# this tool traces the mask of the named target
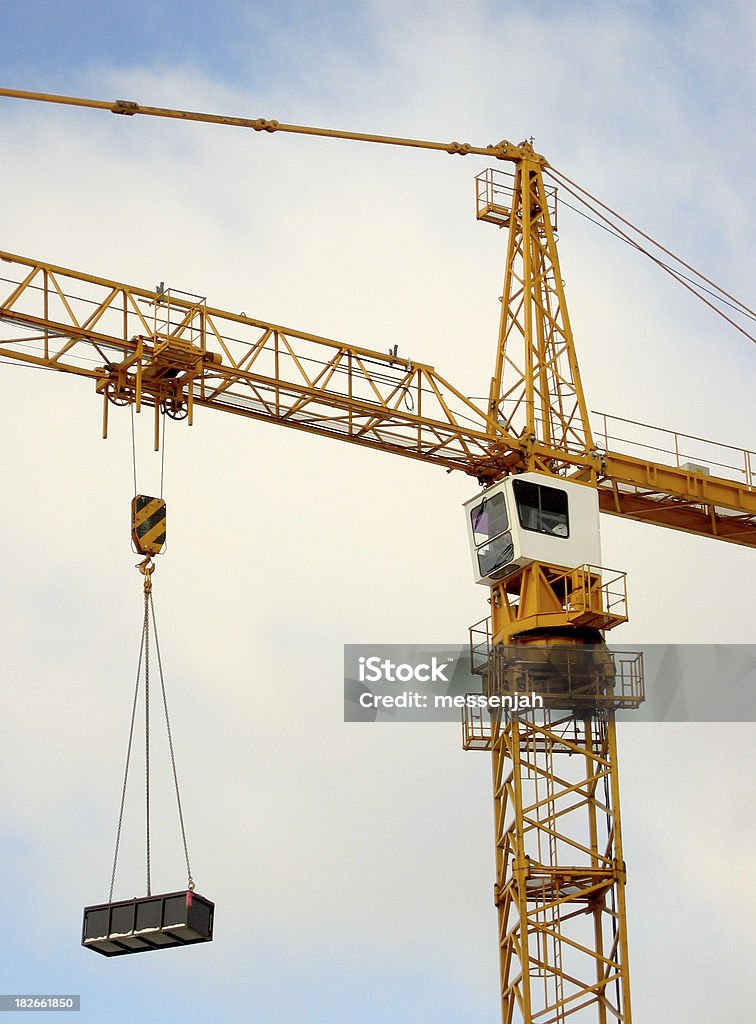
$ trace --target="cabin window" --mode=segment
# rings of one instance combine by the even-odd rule
[[[508,529],[508,519],[504,495],[500,492],[488,497],[484,497],[480,503],[472,509],[470,514],[474,540],[476,547],[490,540],[504,532]]]
[[[514,556],[514,548],[510,532],[505,532],[490,542],[482,545],[477,549],[477,556],[480,575],[484,577],[501,578],[513,570],[512,563]]]
[[[514,552],[511,534],[508,530],[509,524],[504,495],[500,492],[488,497],[484,497],[480,503],[471,510],[470,516],[480,576],[498,578],[507,574],[506,568],[513,560]]]
[[[514,480],[513,485],[515,500],[520,524],[524,529],[561,538],[569,537],[568,497],[566,492],[558,488],[522,480]]]

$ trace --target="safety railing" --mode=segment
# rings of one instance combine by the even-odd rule
[[[470,630],[471,671],[483,677],[483,690],[490,701],[489,710],[517,711],[529,702],[535,707],[581,708],[590,707],[637,708],[645,698],[642,652],[614,650],[603,645],[533,644],[492,645],[490,618],[474,625]],[[476,708],[468,714],[462,728],[473,738],[483,730],[488,710]]]
[[[488,168],[475,177],[476,217],[501,226],[508,226],[512,207],[515,179],[515,173],[492,168]],[[555,186],[544,185],[550,219],[553,229],[557,231],[557,191]]]
[[[756,453],[746,449],[601,412],[592,411],[594,441],[605,449],[669,464],[692,473],[717,476],[740,481],[752,488],[756,482]]]

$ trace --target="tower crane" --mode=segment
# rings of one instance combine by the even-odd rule
[[[489,590],[490,617],[470,632],[488,698],[534,687],[547,697],[542,714],[496,712],[463,721],[464,746],[492,752],[501,1005],[504,1024],[631,1020],[623,850],[614,712],[642,700],[642,676],[617,688],[617,668],[604,633],[627,618],[624,574],[602,568],[598,526],[599,512],[747,547],[756,547],[756,500],[753,453],[741,450],[735,479],[686,461],[677,442],[667,458],[653,460],[616,449],[608,427],[595,434],[589,418],[561,276],[554,225],[556,194],[548,179],[572,187],[528,142],[475,146],[374,135],[114,102],[1,90],[0,96],[100,109],[128,117],[142,115],[229,125],[269,134],[284,132],[482,157],[513,168],[509,178],[491,167],[476,177],[477,216],[506,232],[506,263],[499,333],[487,400],[473,400],[430,365],[403,358],[391,343],[385,352],[337,341],[211,306],[206,301],[164,288],[144,289],[4,251],[0,252],[0,358],[89,379],[101,401],[104,437],[112,405],[152,409],[158,447],[160,414],[193,423],[197,408],[214,409],[384,451],[467,474],[483,487],[464,505],[476,581]]]

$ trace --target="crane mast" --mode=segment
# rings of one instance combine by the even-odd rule
[[[492,759],[496,869],[494,897],[498,918],[502,1019],[505,1024],[561,1024],[568,1021],[631,1021],[624,863],[622,848],[615,719],[614,668],[603,632],[626,620],[626,604],[613,599],[620,584],[624,600],[624,574],[609,575],[597,567],[574,564],[566,551],[558,562],[536,559],[490,583],[491,618],[484,625],[483,687],[488,697],[530,692],[542,695],[543,710],[491,711],[488,726],[471,730],[469,719],[462,724],[465,748],[490,750]],[[540,160],[519,160],[509,187],[498,185],[493,171],[478,177],[478,216],[507,230],[507,252],[497,353],[489,398],[488,414],[524,444],[525,480],[544,482],[542,493],[566,494],[547,485],[575,472],[565,454],[582,459],[584,486],[594,487],[601,467],[591,431],[563,288],[553,228],[554,198],[546,192]],[[577,664],[583,669],[579,694],[569,692]],[[478,527],[487,507],[482,503],[470,510]],[[504,495],[494,487],[486,491],[489,503]],[[514,534],[517,522],[492,527],[491,534],[508,525]],[[577,532],[573,522],[559,532]]]
[[[545,160],[527,143],[483,147],[392,138],[141,106],[0,90],[0,95],[84,106],[129,116],[140,114],[238,126],[269,133],[282,131],[485,156],[514,165],[507,181],[490,169],[477,177],[478,217],[508,232],[498,344],[487,404],[481,407],[429,366],[401,358],[389,338],[388,352],[361,348],[213,308],[202,298],[129,286],[6,253],[0,291],[0,356],[91,379],[103,402],[103,434],[111,405],[147,406],[191,422],[198,406],[264,420],[463,471],[498,495],[507,480],[519,478],[530,487],[588,493],[597,510],[746,546],[756,546],[756,499],[751,481],[701,475],[689,467],[655,462],[598,447],[591,429],[561,277],[555,235],[555,190],[544,183]],[[543,711],[491,711],[489,720],[464,718],[463,746],[492,753],[501,1009],[504,1024],[631,1023],[624,861],[617,766],[616,707],[635,707],[642,698],[642,669],[636,664],[633,686],[615,689],[618,667],[603,635],[627,619],[625,575],[572,559],[535,555],[503,571],[499,560],[478,580],[490,586],[490,617],[470,630],[485,693],[492,697],[531,688],[544,694]],[[509,505],[511,530],[523,527],[522,509]],[[477,506],[473,528],[486,516],[484,497]]]

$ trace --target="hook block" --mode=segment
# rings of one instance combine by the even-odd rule
[[[140,494],[133,497],[131,505],[132,527],[132,538],[139,554],[146,556],[152,556],[160,553],[166,538],[166,504],[163,499]]]

